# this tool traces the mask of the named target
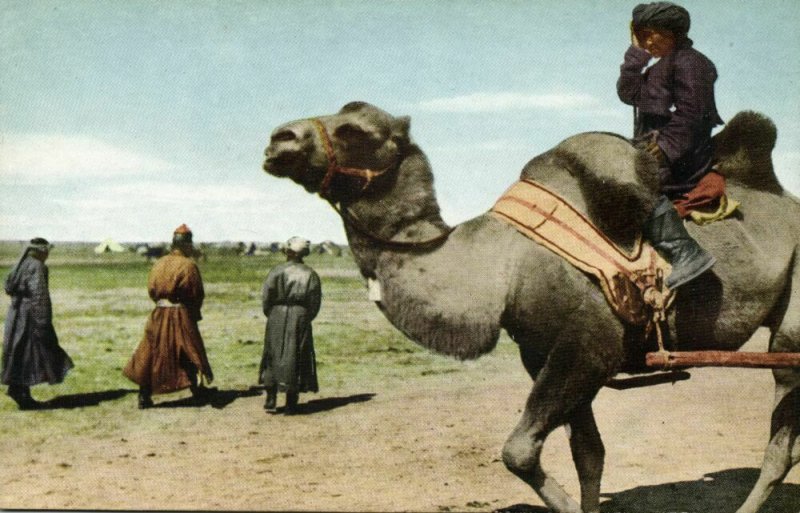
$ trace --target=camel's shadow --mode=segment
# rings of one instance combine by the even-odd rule
[[[314,399],[298,404],[294,412],[295,415],[305,415],[327,411],[342,407],[350,404],[369,401],[377,394],[373,393],[363,393],[344,397],[331,397],[318,399]],[[278,408],[278,413],[282,413],[284,408]]]
[[[57,396],[47,401],[42,401],[37,409],[42,410],[69,409],[96,406],[102,402],[116,400],[128,394],[137,392],[137,390],[129,389],[118,389],[112,390]]]
[[[199,407],[210,406],[216,409],[223,409],[237,399],[244,397],[250,397],[257,396],[263,393],[263,387],[256,386],[252,386],[245,390],[221,390],[214,387],[209,389],[207,396],[201,400],[196,399],[192,396],[174,400],[159,402],[152,407],[156,408],[176,408]]]
[[[724,513],[735,511],[744,501],[758,477],[760,469],[750,468],[739,468],[706,474],[702,479],[694,481],[686,481],[649,486],[643,486],[620,492],[602,494],[610,499],[601,505],[601,513],[677,513]],[[778,486],[769,499],[759,511],[763,513],[785,513],[797,511],[800,504],[800,485],[792,484],[783,484]]]
[[[494,510],[494,513],[550,513],[551,510],[545,507],[526,504],[521,503],[505,507]]]
[[[600,505],[600,512],[605,513],[728,513],[735,510],[743,503],[759,474],[759,470],[754,468],[739,468],[706,474],[702,479],[694,481],[686,481],[647,486],[642,486],[619,492],[601,494],[607,500]],[[778,486],[770,498],[758,512],[763,513],[786,513],[798,511],[800,504],[800,484],[783,484]],[[548,513],[547,508],[525,504],[516,504],[496,510],[505,513]]]

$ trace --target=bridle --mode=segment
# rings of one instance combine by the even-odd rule
[[[366,168],[359,168],[347,167],[339,165],[336,158],[331,139],[323,123],[317,117],[310,120],[316,128],[322,142],[327,158],[328,164],[326,172],[320,185],[320,196],[330,201],[330,187],[333,180],[336,175],[340,174],[358,178],[363,181],[361,192],[366,191],[374,179],[383,175],[393,167],[392,164],[380,170],[374,170]]]
[[[321,139],[328,161],[327,169],[320,186],[319,195],[328,201],[334,209],[353,230],[366,238],[383,246],[395,249],[422,249],[439,244],[448,238],[453,229],[449,227],[442,233],[435,237],[422,241],[395,241],[374,234],[362,225],[346,206],[342,206],[341,202],[337,203],[330,194],[331,183],[335,176],[340,174],[357,178],[362,181],[361,192],[365,192],[376,178],[381,176],[393,168],[396,162],[380,170],[374,170],[366,168],[359,168],[347,167],[339,165],[336,158],[331,139],[323,123],[317,118],[309,119],[315,127]]]

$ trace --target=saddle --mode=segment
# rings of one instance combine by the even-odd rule
[[[524,235],[557,254],[582,271],[596,278],[612,310],[623,320],[631,324],[651,327],[664,319],[666,311],[675,295],[663,284],[671,269],[669,263],[657,253],[653,247],[639,239],[631,252],[626,252],[607,237],[585,216],[563,198],[533,180],[523,179],[514,184],[501,196],[490,210],[490,215],[510,224]]]

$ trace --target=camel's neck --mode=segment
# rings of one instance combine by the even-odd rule
[[[505,307],[507,283],[504,279],[481,280],[463,278],[486,275],[486,263],[490,257],[483,250],[492,245],[466,241],[460,229],[450,234],[450,229],[442,220],[434,194],[432,173],[426,158],[417,148],[402,163],[383,193],[369,196],[350,205],[349,209],[358,220],[359,230],[345,222],[352,253],[363,275],[376,281],[373,298],[388,320],[412,340],[434,351],[461,359],[474,358],[491,350],[499,337],[501,315]],[[435,240],[435,244],[413,245],[400,248],[385,241],[414,243]],[[485,220],[472,225],[472,230],[486,229]],[[482,237],[475,232],[474,237],[480,241]]]
[[[433,186],[433,177],[428,160],[419,148],[412,145],[395,172],[379,190],[346,206],[345,219],[345,227],[350,247],[363,275],[374,278],[378,255],[390,247],[382,241],[393,241],[407,243],[429,241],[449,231],[449,227],[445,224],[441,217]]]

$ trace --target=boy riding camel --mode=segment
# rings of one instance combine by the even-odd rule
[[[723,122],[717,111],[714,96],[714,83],[718,75],[714,64],[704,55],[695,49],[689,36],[690,18],[687,9],[669,2],[655,2],[637,5],[632,11],[631,44],[626,52],[617,84],[618,97],[625,103],[634,106],[634,135],[636,143],[658,160],[661,196],[643,228],[643,234],[674,268],[665,283],[668,287],[675,288],[691,280],[710,268],[716,261],[687,233],[681,218],[687,215],[688,204],[697,204],[694,191],[702,190],[706,202],[710,203],[724,194],[724,177],[712,171],[711,130]]]

